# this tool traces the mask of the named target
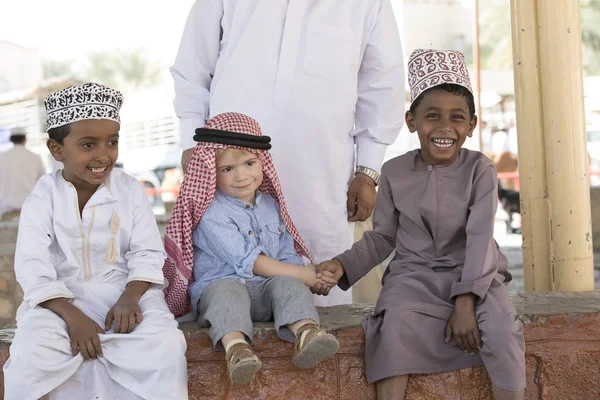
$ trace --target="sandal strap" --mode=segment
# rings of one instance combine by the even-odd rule
[[[316,325],[311,323],[308,323],[303,325],[298,329],[297,333],[296,348],[297,352],[301,352],[305,345],[317,337],[324,335],[324,331]]]
[[[258,360],[258,358],[247,343],[239,343],[232,345],[228,352],[226,353],[226,357],[228,365],[232,366],[236,364],[241,360],[246,359],[254,359]]]

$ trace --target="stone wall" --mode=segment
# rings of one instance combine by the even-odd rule
[[[305,399],[348,400],[375,399],[375,388],[366,382],[363,357],[364,351],[364,337],[360,323],[368,307],[354,306],[338,306],[320,310],[323,325],[340,339],[340,351],[335,357],[322,363],[313,370],[297,370],[290,362],[294,346],[277,338],[271,324],[255,324],[255,349],[264,364],[253,384],[234,388],[229,383],[223,353],[214,352],[206,330],[198,328],[192,323],[182,325],[188,344],[189,399],[223,400],[228,399]],[[527,378],[526,400],[583,400],[600,399],[600,292],[578,293],[526,294],[514,296],[513,300],[525,327]],[[407,400],[492,400],[491,384],[484,368],[480,367],[446,373],[412,376],[409,382]],[[4,363],[8,356],[8,348],[13,330],[0,331],[0,362]]]

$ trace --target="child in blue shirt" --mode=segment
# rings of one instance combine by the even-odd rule
[[[287,213],[275,171],[268,151],[270,138],[261,135],[259,124],[248,116],[235,113],[225,113],[213,117],[204,128],[196,130],[195,140],[199,142],[186,173],[180,204],[196,201],[190,212],[192,219],[200,218],[192,233],[193,246],[193,281],[188,288],[192,308],[197,311],[199,324],[210,328],[209,333],[216,349],[225,349],[229,375],[233,385],[250,383],[262,364],[250,347],[253,337],[253,321],[273,321],[278,335],[286,341],[295,342],[295,352],[291,363],[300,368],[311,368],[337,352],[339,345],[336,338],[319,328],[319,319],[309,287],[318,282],[314,265],[305,266],[295,250],[302,250],[306,254],[305,247]],[[172,225],[180,228],[180,210],[176,204]],[[167,236],[180,237],[180,232],[167,230]],[[167,301],[173,302],[172,297],[168,292]]]

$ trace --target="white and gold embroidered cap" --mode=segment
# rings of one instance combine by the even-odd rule
[[[123,102],[123,95],[118,91],[96,83],[88,83],[80,85],[76,85],[54,92],[47,96],[45,103],[47,118],[47,131],[51,129],[82,120],[97,119],[111,120],[120,123],[120,119],[119,112]]]
[[[450,50],[418,49],[411,54],[408,63],[408,79],[410,91],[410,98],[411,104],[424,92],[436,86],[448,83],[463,86],[473,94],[468,71],[466,65],[464,56],[461,52]]]

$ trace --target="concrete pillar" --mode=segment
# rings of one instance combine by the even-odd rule
[[[589,184],[585,130],[579,11],[579,1],[511,0],[511,8],[519,157],[519,173],[521,180],[521,193],[525,291],[581,291],[594,290],[593,262]]]

